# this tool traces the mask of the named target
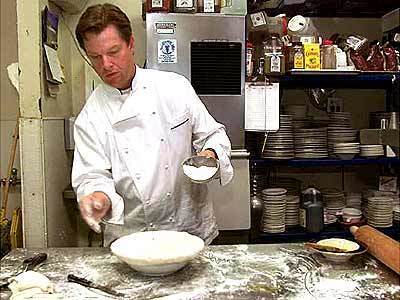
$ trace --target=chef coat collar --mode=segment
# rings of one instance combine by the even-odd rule
[[[135,74],[131,84],[131,93],[135,93],[138,88],[139,82],[138,77],[140,77],[140,73],[142,72],[141,68],[139,68],[136,64],[135,66]],[[105,90],[109,97],[119,97],[123,94],[120,90],[105,83],[104,84]]]

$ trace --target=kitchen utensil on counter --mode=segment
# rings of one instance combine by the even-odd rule
[[[398,274],[400,274],[400,243],[391,238],[387,236],[381,232],[368,225],[365,225],[360,227],[354,226],[350,227],[350,231],[354,236],[356,240],[361,242],[365,244],[368,248],[368,252]]]
[[[198,183],[206,183],[216,178],[219,173],[220,164],[218,160],[211,157],[199,156],[193,156],[186,159],[182,164],[184,174],[193,182]]]
[[[47,254],[45,253],[39,253],[35,255],[35,256],[24,259],[21,265],[18,269],[13,275],[6,278],[2,279],[3,281],[0,285],[0,289],[5,288],[9,285],[8,279],[9,279],[29,270],[32,270],[47,259]]]
[[[122,237],[113,242],[110,247],[112,253],[118,257],[122,261],[126,263],[134,269],[147,275],[152,276],[158,276],[170,274],[184,267],[188,262],[197,257],[204,247],[204,241],[200,238],[185,232],[171,231],[147,231],[145,232],[138,232],[128,235]]]
[[[125,297],[126,295],[122,293],[118,292],[111,288],[107,286],[98,284],[86,279],[72,274],[68,274],[67,279],[68,282],[71,282],[76,283],[89,288],[97,289],[108,294],[118,297]]]

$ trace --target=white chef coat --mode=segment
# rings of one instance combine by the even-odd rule
[[[233,178],[233,170],[230,160],[231,145],[223,126],[215,121],[197,95],[188,80],[184,77],[175,73],[137,68],[132,85],[132,89],[128,97],[121,95],[119,90],[104,84],[95,89],[76,120],[74,129],[75,149],[72,176],[72,184],[79,199],[96,191],[102,191],[111,199],[112,211],[107,217],[109,222],[124,226],[107,226],[104,235],[106,244],[125,234],[138,231],[151,230],[175,230],[186,231],[202,238],[208,243],[217,236],[218,232],[212,203],[206,200],[207,185],[191,183],[183,174],[181,163],[188,157],[209,147],[216,151],[220,164],[220,181],[223,186]]]

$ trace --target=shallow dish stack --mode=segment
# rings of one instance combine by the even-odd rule
[[[294,157],[293,129],[292,126],[292,116],[288,115],[280,115],[280,126],[279,130],[275,133],[269,133],[266,141],[265,148],[262,154],[262,157],[270,159],[284,160],[293,159]]]
[[[359,143],[349,143],[345,142],[347,143],[334,143],[333,146],[333,153],[339,158],[344,160],[348,160],[353,159],[355,155],[360,153],[360,150]]]
[[[336,215],[341,212],[343,208],[345,208],[346,203],[345,201],[345,197],[343,192],[336,189],[325,189],[321,191],[322,193],[324,205],[325,209],[324,210],[327,214]]]
[[[295,226],[299,224],[299,209],[300,201],[299,196],[293,195],[287,195],[286,198],[285,219],[285,225],[288,226]]]
[[[332,113],[328,113],[329,121],[329,127],[344,128],[351,128],[351,113],[349,112],[330,112]]]
[[[262,229],[264,232],[271,233],[281,233],[285,231],[285,214],[286,200],[286,196],[287,190],[280,188],[270,188],[262,191],[263,208]]]
[[[360,145],[360,156],[369,158],[376,157],[384,156],[384,150],[383,145]]]
[[[358,130],[349,128],[328,127],[328,146],[329,154],[330,156],[334,156],[334,144],[343,143],[353,143],[357,141],[357,136]]]
[[[393,202],[392,198],[384,196],[375,196],[368,198],[368,214],[367,221],[369,225],[376,227],[382,228],[391,227],[393,222]]]
[[[296,129],[295,134],[295,158],[324,158],[328,157],[327,144],[327,128],[324,127],[320,128]]]

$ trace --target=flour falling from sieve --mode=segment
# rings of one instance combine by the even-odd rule
[[[183,165],[183,170],[186,175],[193,180],[203,181],[208,179],[212,177],[217,171],[217,167],[213,167],[203,166],[198,167],[187,165]]]

